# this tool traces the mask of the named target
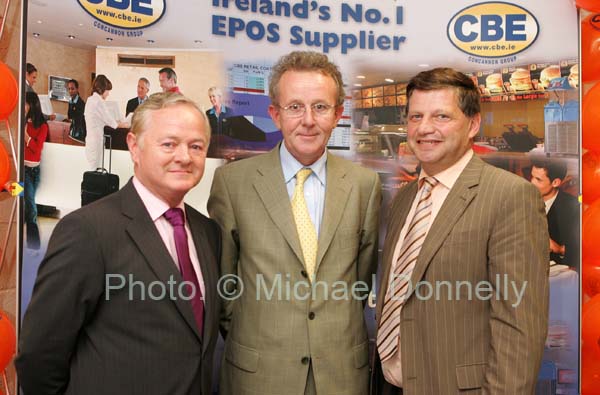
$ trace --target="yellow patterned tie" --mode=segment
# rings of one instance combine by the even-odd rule
[[[316,229],[310,217],[306,201],[304,195],[304,183],[313,171],[308,168],[302,168],[296,175],[296,184],[291,203],[297,230],[304,258],[305,265],[308,276],[312,280],[315,269],[318,243]]]

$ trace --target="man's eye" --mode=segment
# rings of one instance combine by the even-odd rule
[[[329,107],[325,104],[320,103],[316,104],[312,107],[317,111],[323,111],[327,109]]]
[[[295,103],[288,106],[289,109],[293,111],[298,111],[302,109],[304,107],[300,104]]]

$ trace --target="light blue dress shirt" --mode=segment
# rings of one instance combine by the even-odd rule
[[[322,221],[325,195],[326,185],[326,171],[327,149],[319,159],[309,166],[304,166],[290,154],[282,141],[280,149],[280,159],[287,190],[290,200],[293,196],[296,183],[296,173],[303,168],[310,168],[312,172],[305,182],[304,187],[304,194],[310,216],[317,233],[318,238],[320,229]]]

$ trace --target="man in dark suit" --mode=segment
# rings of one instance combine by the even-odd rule
[[[545,161],[535,161],[532,166],[531,175],[531,181],[538,189],[542,195],[545,205],[548,222],[548,227],[550,239],[550,260],[556,263],[570,266],[578,270],[580,261],[579,246],[579,228],[580,206],[576,197],[560,190],[561,185],[567,174],[566,164],[561,160]]]
[[[479,90],[468,76],[451,69],[439,68],[419,73],[407,85],[407,120],[408,144],[421,165],[419,178],[398,191],[389,211],[389,222],[383,250],[383,274],[377,298],[377,356],[374,379],[373,393],[410,395],[433,394],[533,394],[547,334],[548,310],[548,235],[542,200],[537,190],[526,180],[487,164],[472,153],[472,144],[481,123]]]
[[[71,213],[61,220],[52,235],[46,255],[40,267],[31,302],[24,317],[16,366],[24,394],[99,394],[160,395],[169,394],[210,395],[213,353],[218,333],[219,301],[216,288],[218,274],[217,261],[220,254],[220,239],[217,224],[183,203],[184,196],[202,177],[211,130],[204,114],[191,100],[179,95],[161,93],[153,96],[137,110],[127,141],[134,165],[134,177],[120,191]]]
[[[138,82],[137,87],[137,96],[131,99],[127,102],[126,111],[126,117],[130,113],[135,111],[137,107],[143,103],[148,98],[148,94],[150,86],[149,80],[144,77],[141,77]]]

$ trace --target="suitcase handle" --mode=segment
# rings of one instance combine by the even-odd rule
[[[103,135],[104,139],[108,139],[109,145],[109,166],[108,173],[112,172],[111,171],[112,157],[112,136],[107,134]],[[96,169],[102,169],[103,172],[106,172],[104,161],[104,155],[105,147],[103,143],[102,150],[102,168],[98,168]]]

